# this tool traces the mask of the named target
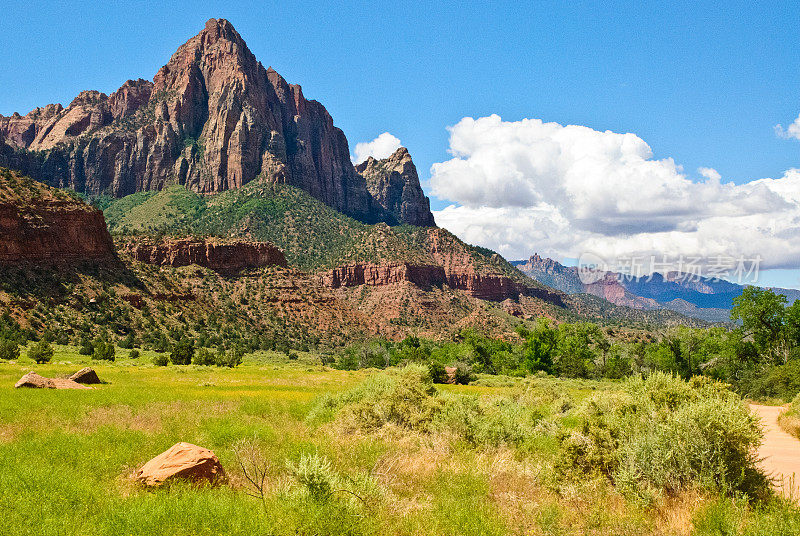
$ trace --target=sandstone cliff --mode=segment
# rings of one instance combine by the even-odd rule
[[[538,285],[520,274],[514,278],[514,270],[500,256],[480,254],[443,229],[434,228],[420,231],[422,235],[419,246],[425,250],[430,263],[405,262],[401,263],[390,262],[352,263],[319,273],[320,281],[328,287],[335,288],[365,285],[370,286],[387,286],[402,282],[410,282],[421,288],[446,285],[452,289],[464,291],[472,297],[491,301],[518,300],[521,296],[538,298],[554,305],[564,306],[563,295],[559,292]]]
[[[356,166],[356,170],[365,178],[367,187],[371,195],[387,212],[395,217],[397,221],[420,226],[431,226],[435,225],[428,198],[423,194],[416,168],[407,149],[402,147],[388,158],[379,160],[370,156],[366,161]]]
[[[266,266],[287,266],[286,260],[282,252],[270,243],[261,242],[221,241],[217,239],[169,239],[161,241],[140,241],[126,245],[125,250],[133,259],[144,263],[177,267],[195,264],[206,267],[221,273],[235,273],[247,268],[254,268]]]
[[[331,116],[319,102],[305,99],[300,85],[288,84],[275,70],[263,68],[229,21],[211,18],[201,32],[181,46],[152,80],[128,81],[111,96],[95,91],[83,91],[66,109],[57,104],[35,109],[25,116],[0,117],[0,165],[10,166],[49,184],[95,195],[103,193],[118,197],[139,191],[159,190],[170,184],[181,184],[199,193],[213,193],[240,187],[262,174],[268,181],[296,185],[336,209],[367,223],[398,220],[372,198],[363,179],[350,162],[349,147],[343,132],[334,126]],[[399,211],[420,222],[421,190],[410,197],[411,207]]]
[[[80,263],[85,261],[96,262],[107,262],[116,260],[113,243],[101,212],[64,192],[54,190],[11,171],[0,168],[0,264]]]

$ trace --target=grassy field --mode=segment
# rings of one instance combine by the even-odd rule
[[[116,363],[91,363],[105,383],[92,390],[69,391],[13,389],[14,382],[30,369],[49,377],[69,374],[90,361],[70,347],[58,347],[52,364],[37,365],[22,357],[17,363],[0,363],[0,534],[168,534],[172,536],[204,534],[622,534],[797,534],[800,516],[795,508],[776,500],[760,506],[696,490],[645,504],[625,498],[604,478],[591,477],[563,480],[554,469],[560,447],[546,432],[519,445],[477,444],[451,434],[411,432],[400,427],[384,426],[370,433],[350,430],[333,422],[311,418],[327,395],[341,393],[383,372],[371,371],[343,372],[322,367],[315,355],[302,353],[296,362],[276,353],[250,354],[238,369],[185,366],[153,367],[148,351],[134,361],[120,348]],[[136,468],[180,440],[214,449],[229,476],[229,483],[215,488],[198,488],[177,484],[151,492],[140,488],[129,478]],[[567,409],[596,393],[617,391],[621,384],[611,382],[571,381],[543,378],[528,383],[536,389],[556,395],[549,407],[565,406],[540,421],[569,426],[575,418]],[[445,396],[467,392],[483,399],[503,396],[519,387],[520,380],[485,376],[470,386],[438,386]],[[343,490],[318,501],[301,478],[309,465]],[[251,497],[239,463],[265,470],[267,478],[264,500]]]

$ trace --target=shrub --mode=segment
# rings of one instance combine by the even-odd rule
[[[42,364],[50,362],[54,354],[54,349],[47,341],[43,340],[32,345],[27,352],[27,356],[38,364]]]
[[[19,345],[17,341],[4,338],[0,338],[0,360],[14,360],[18,359],[20,354]]]
[[[304,488],[313,501],[326,501],[330,499],[336,487],[337,476],[333,471],[330,462],[327,458],[315,454],[309,455],[303,454],[298,463],[294,464],[290,463],[287,464],[290,471],[295,478]]]
[[[227,351],[221,348],[218,351],[215,357],[215,362],[216,366],[233,368],[241,364],[245,353],[241,347],[237,347]]]
[[[617,479],[623,490],[631,490],[636,496],[650,497],[662,491],[671,494],[694,487],[729,494],[740,492],[752,497],[764,497],[769,487],[767,478],[756,468],[757,459],[755,452],[761,441],[761,431],[756,417],[738,400],[732,397],[721,399],[707,397],[689,403],[668,414],[663,421],[642,428],[640,433],[623,443],[620,454],[621,464]]]
[[[324,398],[308,415],[309,422],[333,419],[348,431],[372,432],[389,425],[420,433],[438,432],[457,437],[474,444],[521,443],[533,434],[535,425],[542,415],[537,409],[532,410],[508,398],[496,398],[482,399],[473,395],[440,393],[434,388],[427,366],[411,364],[398,371],[372,376],[360,384],[337,396]]]
[[[94,352],[94,347],[92,341],[88,337],[84,337],[81,342],[81,344],[78,352],[80,355],[91,356]]]
[[[138,359],[136,358],[140,357],[140,352],[139,350],[134,348],[135,349],[131,349],[129,353],[129,358],[134,359]]]
[[[168,356],[164,354],[158,354],[154,356],[152,361],[154,365],[159,366],[165,366],[168,364],[169,360]]]
[[[193,364],[205,366],[211,366],[216,364],[216,358],[208,349],[204,348],[199,348],[195,354],[192,360]]]
[[[175,344],[170,355],[169,359],[172,364],[179,365],[187,365],[191,363],[195,350],[193,342],[187,338],[183,338]]]
[[[288,357],[289,360],[298,360],[299,358],[298,354],[295,352],[289,352]]]
[[[102,360],[115,361],[115,347],[113,343],[109,342],[105,342],[101,340],[97,340],[94,344],[94,350],[92,355],[92,359],[97,360]]]
[[[441,363],[437,361],[430,361],[428,364],[428,372],[432,382],[434,383],[441,384],[447,383],[447,376],[445,366]]]
[[[457,363],[455,366],[455,371],[454,380],[456,384],[461,384],[465,385],[468,384],[475,379],[475,375],[471,366],[467,364],[463,363]]]
[[[769,487],[766,477],[757,469],[755,451],[760,443],[762,434],[757,420],[726,385],[707,378],[697,378],[687,381],[662,373],[656,373],[646,378],[632,378],[626,381],[624,393],[598,395],[586,401],[573,415],[579,423],[576,429],[561,437],[562,456],[558,469],[599,474],[609,477],[622,493],[647,502],[663,493],[672,494],[694,488],[731,495],[738,494],[761,498],[767,495]]]
[[[132,349],[135,345],[135,337],[133,333],[129,332],[125,338],[119,342],[119,346],[124,349]]]

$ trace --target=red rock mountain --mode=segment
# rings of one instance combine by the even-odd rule
[[[53,264],[95,262],[112,262],[116,260],[112,239],[107,229],[102,212],[61,191],[53,189],[8,170],[0,168],[0,265],[35,264]]]
[[[65,108],[57,104],[35,109],[25,116],[0,117],[0,165],[17,169],[36,179],[92,195],[107,194],[117,197],[179,183],[200,193],[214,193],[239,187],[261,175],[269,181],[298,186],[332,207],[361,221],[433,225],[433,219],[408,153],[387,170],[395,175],[384,179],[374,170],[369,170],[371,189],[351,164],[347,139],[320,102],[305,99],[300,85],[288,84],[276,71],[262,67],[228,20],[211,18],[201,32],[181,46],[152,80],[130,80],[110,96],[96,91],[84,91]]]

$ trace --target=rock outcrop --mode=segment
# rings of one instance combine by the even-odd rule
[[[93,369],[89,367],[85,367],[71,375],[68,379],[81,384],[100,384],[101,382],[97,374]]]
[[[112,240],[101,212],[64,192],[52,189],[13,172],[0,168],[0,265],[31,263],[80,263],[88,261],[114,261],[116,257]]]
[[[322,273],[321,278],[323,284],[331,288],[349,287],[362,285],[381,286],[404,282],[409,282],[423,288],[444,284],[447,280],[444,270],[441,266],[421,265],[415,265],[407,263],[391,263],[385,264],[363,263],[356,263],[338,267]]]
[[[461,290],[476,298],[492,301],[516,300],[521,296],[535,297],[563,307],[562,293],[524,282],[524,277],[514,279],[501,271],[500,264],[506,262],[498,256],[489,258],[493,264],[479,264],[478,258],[487,259],[471,255],[469,248],[445,230],[434,228],[425,231],[430,264],[405,262],[365,263],[352,263],[322,272],[319,276],[322,283],[331,288],[351,287],[363,285],[374,286],[385,286],[403,282],[409,282],[423,288],[446,285],[452,289]]]
[[[160,241],[140,241],[126,245],[126,252],[136,260],[144,263],[177,267],[194,264],[206,267],[221,273],[235,273],[245,269],[267,266],[287,266],[287,262],[282,252],[272,244],[265,242],[224,241],[217,239],[187,239],[167,239]]]
[[[91,389],[91,388],[76,382],[70,379],[58,378],[45,378],[32,371],[26,374],[15,384],[15,388],[34,388],[57,389]]]
[[[169,480],[180,479],[186,480],[196,483],[215,484],[225,478],[225,473],[216,455],[210,450],[185,442],[180,442],[149,461],[135,473],[134,478],[143,485],[151,487],[158,486]]]
[[[429,199],[425,196],[420,184],[417,170],[408,151],[405,147],[401,147],[393,154],[389,158],[378,160],[370,156],[366,161],[356,166],[356,170],[363,176],[366,181],[367,188],[374,199],[378,203],[399,222],[420,226],[435,226],[435,222],[430,209]]]
[[[300,86],[287,83],[276,71],[262,66],[230,23],[223,19],[210,19],[203,30],[180,47],[152,80],[129,80],[111,96],[95,91],[83,91],[66,109],[57,104],[35,109],[25,116],[0,117],[0,163],[51,184],[92,195],[107,194],[118,197],[145,190],[159,190],[170,184],[181,184],[196,192],[211,193],[237,188],[262,175],[268,181],[298,186],[335,209],[365,222],[393,222],[398,219],[372,198],[363,177],[352,166],[347,139],[320,102],[306,99]],[[409,198],[409,207],[399,206],[400,222],[405,214],[416,222],[428,222],[421,192],[410,186],[399,191],[391,187],[387,198],[396,211],[396,196]]]

